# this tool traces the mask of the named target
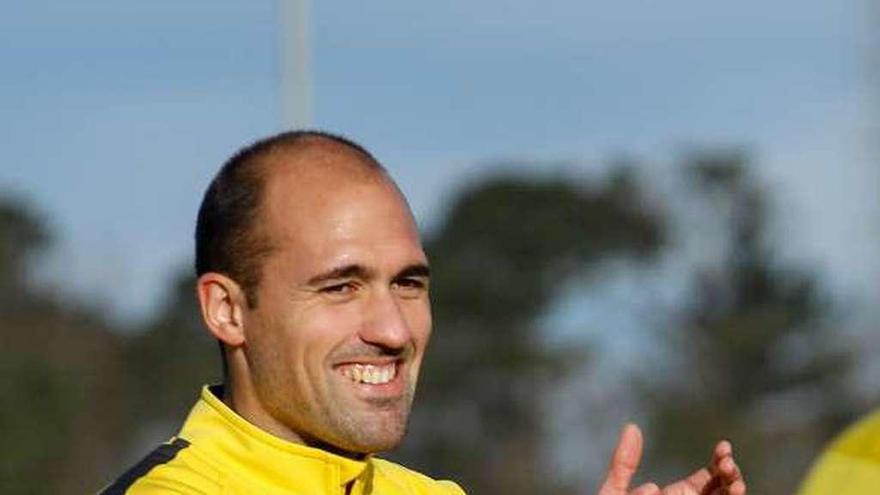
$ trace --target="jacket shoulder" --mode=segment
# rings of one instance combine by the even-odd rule
[[[161,445],[124,473],[110,485],[102,490],[99,495],[150,495],[162,493],[194,494],[218,494],[222,492],[219,473],[196,456],[188,441],[180,438],[175,438]]]
[[[465,495],[463,489],[453,481],[445,480],[436,480],[428,476],[396,463],[382,459],[374,458],[375,473],[376,493],[384,493],[379,485],[386,483],[400,489],[406,487],[406,491],[402,490],[396,493],[419,495]]]
[[[867,495],[876,493],[876,487],[880,485],[880,409],[850,427],[834,440],[828,449],[824,452],[811,470],[798,495],[818,495],[830,493],[837,495]]]

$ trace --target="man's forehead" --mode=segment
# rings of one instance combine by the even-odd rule
[[[281,208],[289,214],[306,215],[317,214],[333,204],[342,201],[371,202],[386,200],[392,197],[403,200],[402,196],[389,177],[379,170],[369,168],[347,160],[334,160],[321,157],[328,161],[322,162],[299,158],[294,161],[275,164],[264,176],[264,207],[271,209]]]
[[[392,180],[379,165],[346,146],[324,142],[304,149],[300,148],[294,153],[276,153],[266,161],[263,179],[265,183],[263,203],[264,220],[284,229],[311,226],[328,226],[326,222],[338,217],[345,206],[349,206],[347,213],[363,219],[358,213],[368,214],[383,210],[389,221],[404,219],[414,224],[414,220],[404,197]]]
[[[354,178],[336,170],[317,178],[307,177],[304,181],[298,172],[279,174],[266,199],[264,214],[266,232],[281,256],[296,257],[295,272],[314,276],[314,272],[352,264],[380,271],[399,271],[399,265],[427,264],[415,222],[404,198],[389,179],[368,178]]]

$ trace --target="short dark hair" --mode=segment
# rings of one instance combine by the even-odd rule
[[[334,144],[348,149],[363,158],[363,163],[376,170],[385,172],[372,154],[363,147],[350,139],[324,131],[312,130],[297,130],[282,133],[254,142],[235,153],[222,167],[212,181],[206,191],[199,209],[195,234],[195,269],[197,276],[210,272],[224,273],[242,286],[248,306],[255,307],[258,302],[256,295],[263,260],[272,250],[271,239],[263,232],[258,219],[267,173],[263,165],[267,157],[278,152],[295,153],[317,143]]]

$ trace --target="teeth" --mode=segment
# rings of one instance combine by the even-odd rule
[[[343,375],[349,378],[354,382],[372,384],[384,384],[390,382],[396,375],[396,366],[393,362],[392,364],[381,366],[357,364],[346,366],[342,369]]]

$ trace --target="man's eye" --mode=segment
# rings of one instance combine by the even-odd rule
[[[336,284],[324,287],[321,290],[322,293],[336,295],[344,295],[353,292],[355,288],[353,284],[346,282],[348,283],[344,283]]]
[[[397,280],[394,284],[399,288],[409,290],[419,290],[427,288],[427,283],[421,279],[407,278],[403,279]]]

